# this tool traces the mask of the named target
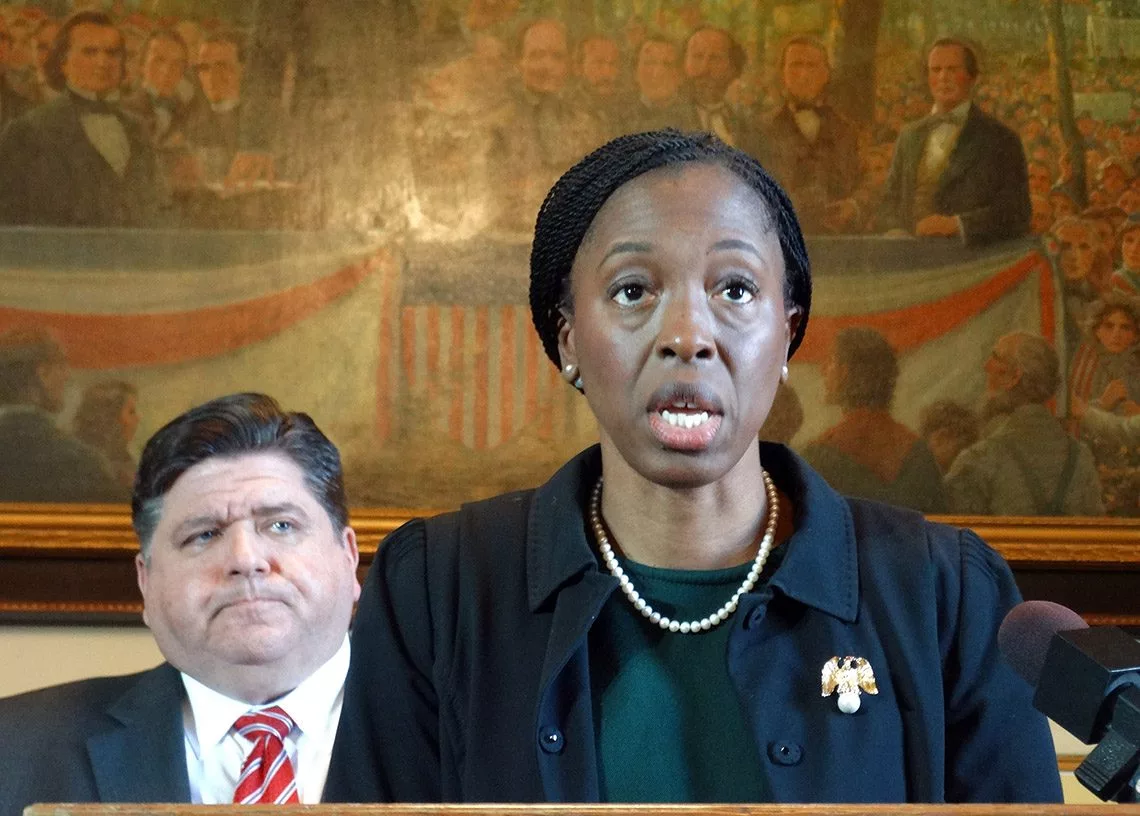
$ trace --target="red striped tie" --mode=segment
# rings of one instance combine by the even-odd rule
[[[234,728],[238,733],[254,743],[243,765],[233,799],[234,804],[276,804],[299,803],[294,770],[286,751],[283,740],[293,727],[293,721],[281,707],[273,707],[249,713],[240,717],[235,721]]]

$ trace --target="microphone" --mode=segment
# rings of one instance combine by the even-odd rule
[[[1098,744],[1075,771],[1076,778],[1102,800],[1136,802],[1137,792],[1132,783],[1140,763],[1140,643],[1118,627],[1089,627],[1076,612],[1058,604],[1044,601],[1026,601],[1013,608],[1004,619],[998,631],[998,646],[1009,663],[1035,690],[1034,707],[1086,744]]]

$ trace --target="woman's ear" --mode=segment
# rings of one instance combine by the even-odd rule
[[[787,363],[790,358],[791,342],[796,335],[802,322],[803,314],[799,306],[793,306],[786,311],[786,330],[784,362]]]
[[[579,376],[579,370],[573,326],[573,314],[565,309],[560,309],[561,316],[558,333],[558,346],[561,372],[564,379],[569,383],[573,385]]]

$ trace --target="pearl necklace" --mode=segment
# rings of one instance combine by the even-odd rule
[[[752,591],[758,580],[772,548],[779,512],[778,493],[767,472],[762,469],[761,474],[767,495],[768,509],[765,529],[756,558],[746,578],[727,603],[710,616],[695,621],[679,622],[662,615],[656,611],[641,597],[624,571],[618,563],[601,518],[601,500],[603,480],[599,478],[592,492],[589,509],[589,520],[605,566],[612,576],[618,579],[621,590],[636,609],[652,623],[669,632],[696,633],[710,630],[724,621],[735,611],[742,596]]]

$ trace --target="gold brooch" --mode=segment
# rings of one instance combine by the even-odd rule
[[[847,656],[841,658],[834,656],[823,665],[821,680],[822,696],[826,697],[838,690],[838,707],[841,712],[854,714],[860,708],[860,690],[873,694],[878,693],[873,671],[868,661],[861,657]]]

